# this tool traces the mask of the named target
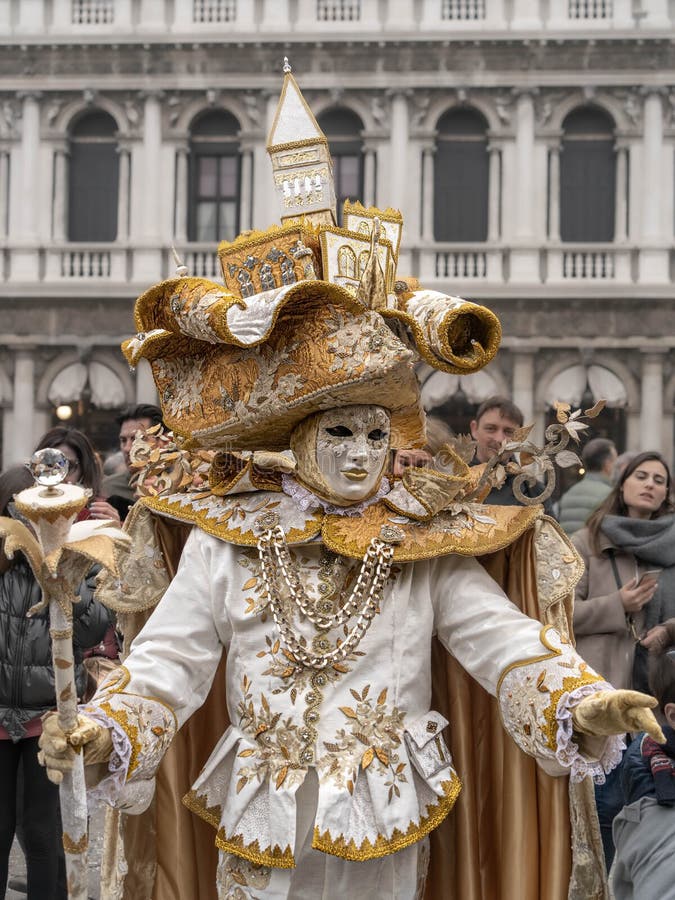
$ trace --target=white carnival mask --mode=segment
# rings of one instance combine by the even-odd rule
[[[318,418],[316,433],[316,464],[331,495],[351,503],[368,498],[375,492],[386,465],[389,447],[390,419],[389,413],[383,408],[375,405],[356,405],[328,410]]]

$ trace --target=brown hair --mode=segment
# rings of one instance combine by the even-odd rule
[[[508,398],[501,396],[495,395],[484,400],[476,411],[475,418],[477,424],[484,414],[493,409],[498,409],[502,417],[510,420],[514,422],[521,428],[524,420],[523,414],[519,407]]]
[[[55,426],[43,435],[35,449],[36,451],[50,447],[67,446],[75,453],[79,463],[81,476],[80,481],[83,486],[92,490],[93,497],[100,495],[101,485],[101,466],[95,451],[88,437],[82,432],[76,429],[64,426]]]
[[[626,466],[620,476],[619,480],[602,504],[593,512],[587,521],[591,547],[595,554],[600,553],[598,539],[603,519],[608,515],[628,516],[628,510],[623,499],[623,486],[625,482],[639,466],[648,461],[657,461],[665,468],[667,483],[666,497],[660,507],[652,514],[651,518],[657,518],[675,511],[671,493],[671,475],[669,467],[660,453],[653,451],[648,451],[636,455]]]
[[[33,486],[34,480],[26,466],[18,465],[8,469],[0,475],[0,515],[4,516],[8,516],[8,506],[15,495],[25,489]]]

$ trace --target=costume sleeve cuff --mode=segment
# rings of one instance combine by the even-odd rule
[[[108,774],[89,792],[93,799],[100,799],[128,812],[138,813],[148,806],[153,794],[155,773],[177,729],[176,717],[171,708],[156,699],[123,692],[129,681],[129,675],[124,666],[116,669],[103,684],[93,699],[82,707],[81,711],[111,731],[113,750],[109,761]]]
[[[572,710],[585,696],[599,690],[612,689],[575,651],[570,642],[548,626],[541,631],[542,653],[536,657],[516,662],[503,672],[498,684],[497,693],[502,718],[506,729],[521,749],[541,762],[548,772],[560,767],[569,773],[574,782],[590,775],[600,784],[605,780],[605,774],[613,769],[620,760],[624,742],[621,737],[610,737],[593,745],[598,747],[598,753],[591,752],[586,741],[579,747],[578,736],[573,733]]]
[[[580,736],[573,733],[572,711],[581,700],[597,691],[612,690],[611,686],[605,682],[599,681],[592,684],[585,684],[570,692],[566,692],[560,697],[556,711],[557,729],[557,747],[555,753],[556,759],[561,766],[568,770],[572,781],[577,782],[590,775],[597,784],[603,784],[608,773],[618,766],[621,761],[626,745],[625,740],[621,735],[610,736],[599,742],[599,753],[592,757],[588,752],[588,746],[580,748],[578,741]]]
[[[80,709],[86,716],[111,732],[113,748],[108,764],[108,774],[99,783],[89,790],[88,794],[92,800],[105,802],[112,806],[117,806],[118,798],[126,782],[132,748],[129,738],[119,723],[96,707],[88,705]]]

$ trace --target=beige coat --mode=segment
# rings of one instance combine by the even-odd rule
[[[616,688],[631,688],[635,641],[627,625],[625,613],[608,551],[613,548],[622,586],[635,577],[637,560],[635,556],[615,547],[601,531],[599,537],[600,554],[596,555],[591,550],[588,529],[584,528],[572,536],[572,541],[584,560],[586,571],[576,587],[573,626],[578,653],[599,673]],[[634,614],[635,632],[642,636],[644,632],[644,611]],[[640,572],[645,568],[643,563]]]

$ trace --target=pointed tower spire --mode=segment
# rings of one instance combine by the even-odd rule
[[[281,219],[285,222],[296,220],[303,216],[316,224],[335,224],[335,198],[332,163],[327,140],[305,100],[293,76],[288,58],[284,57],[284,79],[280,98],[267,141],[267,149],[271,159],[274,173],[275,190],[281,204]]]

